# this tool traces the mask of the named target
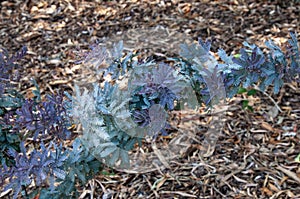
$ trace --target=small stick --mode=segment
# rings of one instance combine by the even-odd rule
[[[277,103],[269,94],[262,90],[256,85],[254,85],[254,89],[255,89],[261,92],[265,95],[273,102],[277,109],[281,112],[283,112]]]

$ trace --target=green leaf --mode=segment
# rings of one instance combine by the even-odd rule
[[[7,108],[17,108],[21,106],[22,106],[22,100],[18,98],[15,96],[2,96],[4,97],[0,98],[0,107]]]
[[[274,82],[274,94],[278,94],[282,85],[283,85],[283,80],[279,79],[275,79]]]
[[[101,157],[106,157],[113,153],[117,148],[116,146],[111,146],[113,147],[108,147],[103,150],[100,154]]]
[[[241,56],[241,54],[235,54],[234,57],[236,58],[240,58]]]
[[[245,109],[248,107],[249,101],[247,100],[243,100],[242,103],[242,108]]]
[[[256,94],[257,90],[253,89],[252,89],[248,91],[247,94],[248,96],[252,96]]]
[[[114,165],[116,161],[117,161],[119,157],[119,152],[120,154],[119,150],[115,150],[110,158],[109,157],[108,164],[110,165]]]
[[[295,162],[296,162],[300,163],[300,152],[296,158],[295,157]]]
[[[64,185],[65,183],[65,190],[64,188],[65,192],[66,195],[70,195],[72,192],[73,191],[75,190],[74,182],[72,181],[73,182],[67,181],[65,181]]]
[[[83,172],[80,171],[83,169],[79,168],[74,168],[74,170],[76,174],[76,176],[80,179],[83,184],[84,182],[85,184],[86,180],[85,176]]]
[[[55,176],[61,179],[65,179],[66,175],[65,171],[64,171],[60,169],[57,168],[53,169],[53,172]]]
[[[147,97],[143,98],[144,103],[148,106],[146,107],[150,107],[151,105],[148,99],[146,98]]]
[[[95,173],[99,172],[99,171],[101,168],[101,162],[96,159],[95,160],[88,162],[88,164],[90,168],[91,172]]]
[[[254,111],[253,107],[251,106],[249,106],[246,108],[252,112]]]
[[[99,147],[101,149],[102,147],[102,149],[106,147],[114,147],[115,145],[115,144],[111,142],[106,142],[108,143],[99,144],[97,148]]]
[[[238,94],[241,94],[247,92],[247,89],[246,88],[242,88],[242,87],[238,89]]]
[[[136,144],[136,139],[130,139],[126,144],[124,148],[126,151],[127,151],[131,150],[134,146],[135,142]]]
[[[122,166],[127,167],[131,166],[130,165],[130,162],[128,154],[128,152],[124,150],[120,150],[120,154],[121,158]]]
[[[6,135],[7,141],[12,144],[17,142],[21,140],[19,138],[18,135],[14,134],[10,134],[10,133]]]
[[[264,83],[267,85],[267,86],[271,84],[272,84],[273,81],[277,78],[276,75],[277,74],[273,74],[269,76],[265,79]]]
[[[70,179],[73,183],[75,180],[75,174],[73,169],[71,169],[68,176],[69,176]]]

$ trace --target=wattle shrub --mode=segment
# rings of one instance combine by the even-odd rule
[[[0,155],[1,159],[0,176],[0,183],[4,186],[4,190],[12,188],[16,199],[20,192],[27,198],[38,194],[40,198],[70,198],[79,196],[76,190],[78,183],[84,184],[101,170],[101,163],[113,166],[130,167],[129,151],[142,144],[142,140],[147,137],[155,141],[160,134],[166,135],[170,126],[167,121],[167,116],[170,111],[179,109],[187,103],[191,109],[204,102],[209,107],[248,89],[255,85],[264,90],[271,85],[275,86],[273,90],[276,95],[285,82],[299,81],[300,64],[299,47],[297,41],[296,34],[292,33],[285,52],[271,41],[265,42],[269,53],[265,53],[255,45],[251,45],[245,42],[238,56],[234,55],[228,55],[221,48],[218,52],[220,61],[210,53],[211,41],[199,41],[190,45],[182,44],[180,57],[168,59],[174,64],[160,63],[146,59],[138,59],[134,53],[123,54],[123,42],[119,43],[109,50],[96,44],[91,47],[91,51],[84,54],[80,63],[93,66],[97,74],[103,73],[104,79],[101,83],[95,82],[91,90],[75,85],[76,91],[74,95],[58,93],[46,96],[42,101],[36,81],[35,98],[26,100],[13,85],[11,81],[18,81],[17,77],[12,76],[19,67],[14,63],[26,54],[26,47],[11,58],[5,50],[0,55]],[[75,138],[70,129],[74,123],[82,124],[82,134],[74,140],[71,148],[63,145],[65,139]],[[37,187],[35,191],[29,194],[26,188],[34,181]],[[9,183],[4,185],[4,179],[9,179]],[[46,142],[50,138],[52,142]]]

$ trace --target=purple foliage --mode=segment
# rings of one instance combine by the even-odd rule
[[[15,132],[19,132],[23,129],[33,132],[34,136],[33,137],[35,141],[39,135],[47,135],[56,136],[60,139],[68,139],[70,136],[70,132],[68,129],[69,121],[66,110],[64,106],[63,98],[62,94],[54,95],[54,94],[47,97],[47,101],[39,103],[36,103],[32,100],[25,100],[24,104],[20,109],[16,111],[18,117],[15,122],[14,129]]]
[[[62,146],[57,146],[52,142],[47,148],[42,142],[40,145],[40,150],[35,149],[29,153],[31,155],[27,155],[28,152],[25,147],[23,141],[20,146],[21,154],[12,149],[9,150],[9,155],[15,160],[15,164],[11,167],[7,167],[4,162],[3,166],[0,179],[9,178],[10,183],[5,186],[5,190],[12,188],[14,191],[14,198],[17,198],[18,193],[20,192],[23,186],[27,186],[31,184],[34,179],[37,186],[41,186],[50,176],[54,177],[55,176],[63,179],[66,174],[63,170],[63,165],[68,156],[62,152]],[[51,148],[54,148],[55,152],[52,152]]]
[[[134,110],[132,113],[133,119],[138,125],[142,127],[146,127],[151,122],[150,119],[149,112],[146,108],[146,110]]]

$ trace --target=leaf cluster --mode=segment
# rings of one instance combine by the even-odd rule
[[[13,70],[18,69],[18,65],[14,62],[25,55],[26,49],[25,47],[20,52],[10,58],[6,51],[0,54],[0,59],[1,75],[0,84],[2,88],[0,98],[0,156],[1,160],[0,171],[0,184],[4,185],[6,178],[9,183],[5,183],[4,190],[12,189],[14,192],[13,198],[16,198],[20,192],[27,198],[32,197],[40,192],[40,197],[49,198],[71,198],[77,194],[75,186],[78,181],[84,183],[100,170],[100,162],[94,158],[78,139],[74,141],[72,149],[67,149],[56,142],[71,138],[71,133],[69,129],[72,123],[72,119],[69,115],[69,101],[64,99],[64,95],[62,93],[47,95],[44,100],[41,100],[41,94],[37,84],[34,80],[33,83],[37,88],[33,92],[35,97],[31,99],[25,99],[11,83]],[[27,193],[27,187],[33,183],[40,188],[46,186],[51,188],[36,189],[30,194]],[[46,146],[43,141],[43,140],[51,138],[52,141]],[[25,147],[28,140],[34,141]]]
[[[24,102],[24,98],[18,91],[16,84],[19,79],[19,76],[17,70],[20,66],[16,62],[25,56],[27,49],[28,48],[24,47],[18,52],[14,56],[10,56],[8,51],[6,49],[2,48],[0,52],[0,113],[0,159],[10,164],[12,160],[7,154],[8,150],[12,149],[20,151],[19,145],[20,141],[19,135],[11,132],[12,128],[11,122],[10,122],[13,118],[17,109],[21,107]]]
[[[63,152],[63,154],[66,158],[63,162],[59,175],[55,182],[59,184],[59,185],[55,187],[50,185],[50,188],[43,188],[40,192],[39,198],[43,199],[52,198],[78,198],[79,194],[77,191],[77,184],[83,185],[100,171],[101,167],[101,163],[88,151],[86,147],[84,147],[80,139],[76,138],[73,142],[72,149],[68,149]]]
[[[21,132],[25,129],[33,134],[33,139],[36,140],[40,136],[50,135],[54,138],[55,136],[61,139],[68,139],[70,136],[70,132],[67,128],[70,126],[70,122],[64,104],[63,100],[63,96],[60,92],[60,94],[54,94],[46,96],[46,101],[41,102],[37,103],[33,100],[27,98],[21,108],[16,111],[17,116],[15,121],[12,122],[14,132]]]
[[[40,150],[33,149],[29,154],[24,145],[24,142],[21,142],[20,147],[22,152],[20,153],[12,149],[9,150],[9,155],[13,158],[15,162],[13,166],[8,167],[4,161],[3,168],[1,173],[2,179],[9,178],[9,183],[4,190],[10,189],[14,189],[14,198],[18,198],[17,197],[22,188],[27,186],[31,184],[34,179],[36,186],[40,186],[50,177],[54,177],[54,175],[60,178],[64,178],[65,172],[61,169],[65,160],[66,160],[67,156],[60,153],[61,146],[57,147],[53,142],[47,148],[42,142],[40,145]],[[53,147],[56,152],[53,152],[49,149]]]
[[[229,55],[222,49],[218,50],[218,54],[221,59],[221,63],[209,52],[210,41],[203,42],[200,38],[198,44],[189,45],[185,44],[181,46],[181,56],[185,59],[183,60],[177,59],[179,67],[181,68],[181,73],[190,76],[194,86],[197,89],[198,95],[204,97],[210,94],[210,98],[214,96],[211,86],[213,81],[216,88],[224,87],[226,91],[226,97],[232,97],[238,93],[239,88],[248,88],[256,84],[264,91],[269,85],[274,85],[274,94],[277,94],[285,82],[295,81],[299,81],[300,64],[299,47],[296,34],[294,33],[290,33],[291,38],[286,46],[287,50],[283,50],[272,41],[268,41],[265,43],[269,50],[266,54],[261,49],[255,45],[251,45],[246,42],[243,43],[245,47],[240,50],[239,56]],[[211,100],[206,100],[207,105]],[[218,81],[217,79],[221,79],[223,81]]]
[[[98,84],[94,84],[94,89],[90,92],[85,89],[82,93],[78,87],[76,87],[76,97],[72,97],[73,104],[71,114],[76,121],[82,124],[83,129],[83,133],[81,137],[82,141],[88,149],[96,158],[105,163],[112,166],[118,161],[121,161],[123,166],[128,166],[129,162],[128,151],[132,149],[136,143],[140,142],[139,138],[130,135],[121,129],[116,121],[116,118],[122,118],[130,116],[125,107],[130,98],[123,98],[121,93],[117,86],[106,82],[102,89]]]
[[[111,51],[107,51],[111,58],[114,58],[106,69],[99,70],[99,72],[104,72],[104,76],[110,75],[111,80],[103,82],[103,86],[95,82],[92,92],[85,88],[81,89],[76,86],[76,97],[71,97],[73,102],[71,114],[77,121],[81,123],[83,128],[83,132],[82,139],[86,144],[91,152],[99,159],[105,163],[112,166],[118,164],[125,167],[129,167],[129,162],[128,151],[132,149],[137,144],[141,144],[141,139],[148,135],[153,135],[153,128],[150,128],[151,124],[165,121],[154,121],[164,117],[160,112],[152,111],[152,116],[150,109],[153,105],[157,104],[167,111],[174,110],[174,102],[179,100],[183,91],[187,85],[187,80],[180,75],[170,66],[164,63],[157,64],[151,60],[133,60],[134,56],[131,52],[123,56],[123,43],[119,42]],[[93,57],[102,48],[94,47],[90,54],[86,54],[86,57]],[[162,127],[158,130],[165,134],[164,129],[170,126],[163,123]],[[125,88],[121,88],[125,81]],[[100,62],[104,59],[99,56]]]
[[[119,165],[127,168],[130,164],[129,153],[135,146],[140,145],[142,140],[145,136],[157,131],[164,133],[163,129],[168,127],[168,123],[163,123],[166,119],[166,112],[176,109],[175,104],[179,104],[190,97],[187,88],[192,86],[199,101],[212,105],[227,97],[231,97],[238,93],[246,92],[248,88],[256,84],[263,90],[270,85],[274,85],[274,93],[278,93],[284,82],[299,80],[300,64],[300,54],[296,34],[292,33],[285,50],[277,46],[271,41],[265,42],[269,52],[265,53],[258,47],[244,42],[245,47],[240,50],[239,56],[228,55],[221,48],[218,52],[221,61],[217,60],[210,51],[211,42],[207,40],[189,45],[183,44],[181,54],[182,58],[172,58],[176,65],[173,67],[165,63],[158,64],[150,60],[141,60],[135,59],[136,53],[123,54],[123,42],[116,43],[110,51],[99,45],[91,45],[91,52],[82,54],[82,63],[93,65],[97,72],[111,77],[111,81],[105,80],[103,84],[95,83],[92,90],[75,86],[75,96],[67,95],[69,100],[64,99],[63,93],[49,95],[42,101],[37,83],[33,82],[36,87],[34,99],[24,99],[11,84],[12,80],[18,80],[11,75],[17,66],[14,62],[25,55],[26,47],[11,58],[4,49],[0,54],[0,118],[0,158],[2,159],[0,169],[0,184],[8,178],[9,182],[4,189],[14,189],[14,199],[20,192],[27,197],[26,189],[33,182],[38,186],[47,186],[37,190],[31,194],[39,192],[40,198],[67,198],[78,197],[76,186],[89,180],[101,169],[100,161],[110,166]],[[67,148],[56,142],[70,138],[71,134],[69,128],[74,121],[81,124],[83,129],[81,137],[74,140],[71,149]],[[43,141],[50,137],[54,140],[46,146]],[[31,144],[26,145],[28,138],[33,138]],[[249,107],[245,100],[244,106]],[[251,90],[247,94],[254,94]],[[109,65],[103,68],[104,63]]]

